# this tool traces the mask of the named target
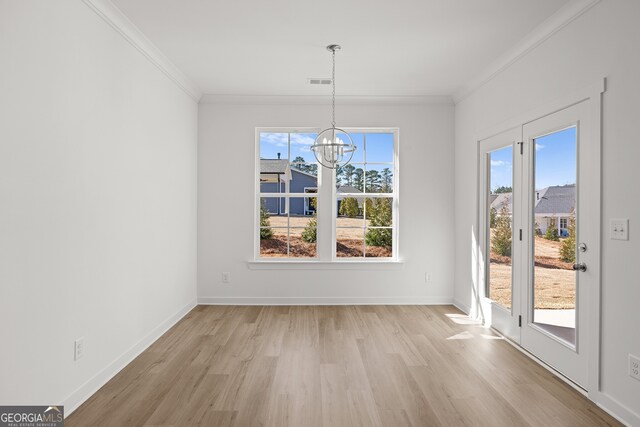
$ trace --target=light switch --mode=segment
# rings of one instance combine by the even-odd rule
[[[629,228],[629,219],[611,219],[610,234],[611,239],[616,240],[629,240],[628,228]]]

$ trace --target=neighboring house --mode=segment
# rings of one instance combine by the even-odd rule
[[[568,227],[570,222],[570,218],[574,215],[576,202],[576,184],[560,186],[553,186],[542,189],[535,192],[535,220],[537,228],[544,234],[554,219],[559,234],[566,236],[568,233]],[[506,206],[509,216],[511,216],[512,197],[512,193],[490,194],[490,207],[496,210],[497,214],[500,215],[502,208]]]
[[[294,197],[289,199],[277,197],[275,198],[267,198],[264,203],[268,212],[274,214],[286,214],[290,209],[291,215],[311,215],[316,212],[309,198],[303,195],[317,192],[317,177],[311,173],[305,172],[290,166],[288,159],[277,159],[260,159],[260,191],[271,193],[301,193],[301,197]]]
[[[263,203],[269,213],[284,215],[290,210],[291,215],[311,215],[315,214],[315,208],[311,202],[312,197],[305,196],[304,194],[317,193],[317,176],[290,166],[289,160],[277,158],[279,159],[260,159],[260,193],[300,193],[300,197],[291,197],[287,204],[287,198],[276,197],[266,198]],[[350,185],[337,187],[337,193],[362,193],[362,191]],[[343,197],[338,194],[337,201],[338,212]],[[362,208],[363,199],[358,199],[358,205]]]

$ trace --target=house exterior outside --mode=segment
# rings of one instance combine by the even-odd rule
[[[268,213],[276,215],[286,215],[288,211],[295,216],[307,216],[315,214],[315,210],[309,194],[317,192],[317,176],[291,166],[287,159],[260,159],[260,193],[300,193],[300,197],[290,197],[287,207],[287,199],[277,197],[267,198],[262,201]],[[362,193],[362,191],[350,185],[345,185],[337,188],[337,206],[338,212],[343,198],[340,193]],[[358,198],[358,204],[362,209],[363,199]]]
[[[560,236],[567,236],[571,217],[574,215],[576,203],[576,184],[571,184],[562,186],[552,186],[544,188],[535,192],[535,221],[537,229],[544,235],[554,221],[557,229]],[[512,193],[490,194],[490,208],[495,210],[499,216],[504,206],[506,208],[509,216],[511,216],[512,198]]]
[[[300,197],[293,197],[288,200],[285,198],[268,198],[264,200],[265,207],[270,214],[285,214],[290,210],[291,215],[313,215],[316,211],[307,194],[317,192],[317,177],[310,173],[303,171],[291,166],[288,160],[284,159],[260,159],[260,191],[271,193],[300,193]]]

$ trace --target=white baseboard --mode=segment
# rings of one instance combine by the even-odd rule
[[[118,373],[180,320],[196,306],[196,301],[192,301],[167,319],[105,368],[90,379],[63,400],[63,404],[65,409],[65,418],[78,408],[82,404]]]
[[[602,392],[597,392],[592,400],[601,408],[622,423],[627,426],[631,427],[636,426],[640,426],[640,414],[636,413],[613,398]],[[591,392],[589,397],[591,398]]]
[[[458,299],[457,298],[453,298],[452,304],[457,308],[466,314],[469,315],[470,311],[470,307],[467,305],[463,303]]]
[[[420,296],[416,297],[198,297],[198,304],[203,305],[447,305],[452,304],[453,298],[449,296],[445,297],[429,297]]]

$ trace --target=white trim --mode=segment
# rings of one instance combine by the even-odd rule
[[[525,37],[514,47],[502,55],[474,78],[456,90],[453,95],[453,100],[457,104],[469,96],[475,91],[484,85],[539,46],[556,33],[600,2],[600,0],[572,0],[544,21]]]
[[[469,315],[470,311],[470,307],[457,298],[453,297],[452,304],[466,315]]]
[[[65,418],[75,411],[79,406],[87,400],[103,386],[172,327],[177,323],[197,305],[195,300],[186,305],[155,328],[111,363],[83,384],[63,400],[63,404],[65,407]]]
[[[202,94],[195,84],[165,56],[123,12],[109,0],[83,0],[84,3],[115,30],[128,42],[169,78],[173,82],[196,102],[200,100]]]
[[[640,426],[640,415],[636,413],[610,396],[599,391],[594,398],[588,397],[593,401],[601,408],[623,424],[629,427],[636,426]]]
[[[245,95],[203,94],[200,100],[200,104],[216,104],[220,105],[225,104],[248,105],[329,105],[332,96],[308,95]],[[449,96],[336,96],[336,105],[390,105],[454,105],[453,99]]]
[[[497,135],[506,130],[523,126],[529,123],[564,109],[588,99],[596,99],[598,95],[606,92],[606,78],[602,77],[589,86],[585,86],[566,95],[560,97],[536,109],[515,116],[495,125],[479,130],[474,139],[476,143],[480,141]],[[596,124],[600,128],[600,124]]]
[[[434,297],[416,296],[414,297],[408,296],[402,297],[198,297],[198,305],[282,305],[286,306],[293,305],[451,305],[453,300],[451,296]]]
[[[294,258],[280,258],[284,261],[272,258],[261,258],[260,260],[247,262],[248,268],[254,270],[362,270],[366,271],[375,270],[398,270],[404,268],[404,261],[393,260],[390,258],[339,258],[333,261],[315,261],[312,259],[305,259],[297,260]]]

